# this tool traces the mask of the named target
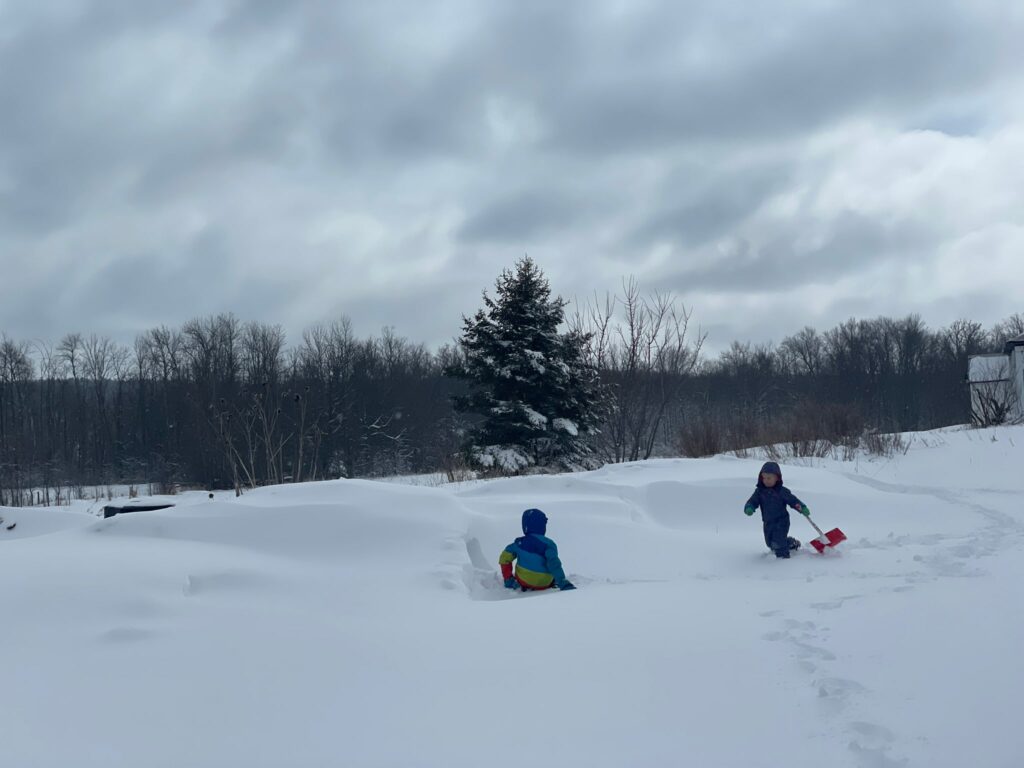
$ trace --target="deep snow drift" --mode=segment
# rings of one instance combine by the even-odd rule
[[[825,529],[838,525],[850,536],[835,554],[820,556],[806,548],[787,562],[768,557],[757,521],[741,513],[761,462],[724,457],[618,465],[587,474],[515,479],[436,488],[347,480],[266,489],[243,496],[186,494],[176,508],[99,520],[85,513],[40,509],[0,509],[15,531],[0,530],[0,660],[0,762],[6,766],[295,766],[828,766],[1018,766],[1024,753],[1017,702],[1024,684],[1022,591],[1024,582],[1024,427],[977,431],[954,430],[916,435],[911,451],[888,461],[782,463],[786,481]],[[517,533],[520,512],[531,505],[544,508],[576,592],[516,595],[501,589],[495,560]],[[794,514],[792,533],[808,542],[813,530]]]

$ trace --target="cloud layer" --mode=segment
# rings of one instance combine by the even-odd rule
[[[433,344],[449,339],[500,270],[527,252],[545,268],[556,292],[571,298],[615,289],[626,275],[636,275],[645,290],[675,290],[722,347],[734,338],[765,340],[858,315],[921,313],[933,326],[966,315],[988,323],[1019,310],[1024,269],[1024,63],[1016,49],[1024,34],[1024,10],[1005,2],[860,3],[840,0],[755,4],[624,2],[423,3],[245,2],[0,2],[0,330],[14,337],[55,339],[68,331],[107,333],[126,341],[145,328],[218,311],[285,325],[294,339],[309,324],[349,314],[362,334],[393,324],[401,334]]]

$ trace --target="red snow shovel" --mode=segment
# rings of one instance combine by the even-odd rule
[[[834,547],[848,537],[839,529],[835,528],[825,533],[810,519],[808,514],[806,518],[819,534],[818,538],[812,540],[810,543],[819,553],[823,553],[827,547]]]

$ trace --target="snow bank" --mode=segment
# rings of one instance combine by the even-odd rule
[[[1015,706],[1024,677],[1017,657],[1024,635],[1018,604],[1024,569],[1022,428],[922,434],[905,457],[855,464],[784,465],[785,478],[823,527],[841,526],[851,538],[827,557],[803,551],[788,562],[766,557],[759,522],[741,514],[761,462],[724,457],[626,464],[577,475],[541,476],[429,488],[355,480],[262,489],[240,497],[189,495],[171,509],[99,519],[40,516],[28,525],[59,534],[0,539],[1,654],[7,659],[0,722],[5,764],[16,766],[513,766],[536,759],[559,766],[1010,766],[1018,763]],[[517,535],[521,511],[535,505],[545,510],[576,592],[521,595],[502,589],[496,573],[497,553]],[[795,518],[793,532],[807,541],[812,529]]]
[[[88,503],[78,502],[70,507],[18,507],[14,508],[0,507],[0,517],[4,521],[0,526],[0,541],[42,536],[70,529],[80,528],[97,522],[95,516],[87,512]],[[13,525],[11,530],[6,529]]]

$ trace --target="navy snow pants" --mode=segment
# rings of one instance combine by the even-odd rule
[[[788,539],[788,535],[790,526],[790,520],[789,513],[785,515],[771,520],[765,519],[763,522],[763,526],[765,541],[768,547],[775,552],[777,556],[784,557],[789,557],[789,552],[790,548]]]

